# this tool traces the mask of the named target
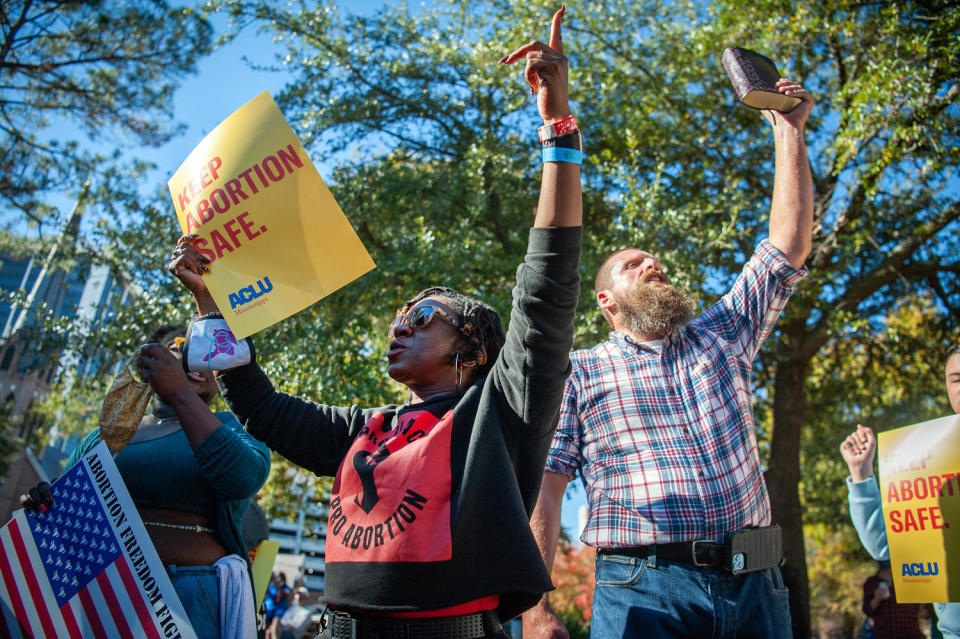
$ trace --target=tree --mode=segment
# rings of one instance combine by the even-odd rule
[[[0,3],[0,146],[5,150],[0,160],[0,207],[15,214],[8,219],[22,231],[25,222],[40,230],[56,221],[56,209],[47,201],[51,196],[77,192],[84,180],[93,179],[95,199],[112,202],[123,185],[123,175],[137,175],[143,165],[114,151],[105,156],[90,150],[106,136],[113,136],[113,146],[119,148],[119,138],[126,144],[156,146],[166,141],[178,128],[172,125],[172,94],[179,78],[192,71],[199,56],[208,51],[212,27],[194,10],[170,5],[161,0],[123,0],[115,3],[98,0],[25,0]],[[77,138],[77,133],[84,133],[89,139]]]
[[[946,415],[951,412],[944,388],[944,350],[941,345],[950,342],[950,331],[939,318],[935,302],[930,296],[908,296],[885,316],[876,330],[864,330],[861,325],[867,320],[856,320],[828,343],[811,363],[811,372],[807,382],[810,396],[807,423],[802,436],[803,478],[801,488],[805,522],[823,524],[835,530],[850,523],[846,499],[837,499],[837,493],[848,473],[846,465],[839,461],[839,443],[860,423],[881,431]],[[871,336],[869,340],[858,337],[864,333]]]
[[[842,637],[854,637],[855,628],[862,623],[864,616],[861,609],[863,597],[863,582],[876,571],[876,564],[863,549],[851,525],[847,522],[837,527],[821,523],[806,525],[804,532],[809,547],[808,554],[811,589],[811,605],[814,620],[813,628],[820,631],[821,637],[827,629],[842,629]]]
[[[0,3],[0,174],[0,209],[3,221],[0,246],[5,252],[42,257],[56,240],[49,231],[60,231],[64,221],[54,201],[79,193],[77,206],[83,208],[89,241],[61,246],[49,268],[67,270],[111,260],[123,282],[132,278],[129,258],[101,239],[110,239],[116,225],[142,217],[142,176],[148,165],[120,151],[123,146],[156,146],[168,140],[179,128],[172,120],[172,95],[179,78],[193,70],[197,59],[209,50],[212,28],[197,12],[158,0],[124,0],[109,3],[98,0],[25,0]],[[36,361],[59,356],[68,337],[89,353],[100,351],[106,341],[128,339],[144,325],[115,323],[108,330],[92,336],[96,345],[78,343],[83,327],[69,326],[55,318],[37,316],[14,338],[30,344]],[[12,305],[23,303],[26,291],[5,291]],[[119,345],[109,342],[110,353]]]
[[[562,620],[570,633],[571,639],[587,639],[589,635],[593,595],[595,587],[594,567],[596,551],[587,546],[576,548],[563,534],[559,541],[551,577],[555,590],[550,593],[550,604]]]
[[[18,420],[12,416],[12,407],[9,402],[5,402],[0,405],[0,477],[5,477],[9,468],[9,463],[11,456],[20,448],[20,442],[16,435]]]

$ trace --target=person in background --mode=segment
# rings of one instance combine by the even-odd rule
[[[856,430],[849,435],[840,446],[840,452],[847,465],[850,474],[846,481],[851,519],[865,549],[876,560],[889,562],[890,556],[883,516],[880,490],[874,475],[874,465],[877,448],[877,441],[873,430],[859,424]],[[954,413],[960,414],[960,344],[954,344],[947,349],[944,373],[947,395]],[[945,639],[960,639],[960,603],[933,603],[937,619],[936,627]]]
[[[280,639],[302,639],[311,623],[311,609],[304,605],[309,594],[309,590],[306,587],[300,586],[294,590],[292,603],[280,620],[281,632]]]
[[[270,602],[267,606],[267,627],[265,639],[279,639],[280,618],[284,615],[290,605],[291,591],[285,573],[281,571],[272,577],[265,596],[265,602]]]
[[[928,616],[927,605],[911,603],[896,603],[892,575],[889,560],[878,561],[878,572],[864,580],[862,610],[867,617],[873,620],[872,631],[872,639],[922,639],[926,637],[920,629],[919,620],[921,616]]]
[[[151,414],[146,415],[126,447],[113,457],[121,476],[191,622],[200,639],[223,637],[256,637],[255,615],[247,549],[241,533],[242,521],[251,500],[265,482],[271,465],[268,448],[245,432],[231,413],[213,413],[208,406],[219,391],[212,373],[184,373],[179,357],[186,330],[183,325],[164,325],[155,330],[134,357],[134,364],[156,393]],[[20,499],[25,508],[51,507],[54,503],[49,484],[41,483]],[[95,429],[80,442],[66,463],[69,469],[101,441],[99,429]]]

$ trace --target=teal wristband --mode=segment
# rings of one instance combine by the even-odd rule
[[[542,148],[542,162],[566,162],[581,165],[583,154],[581,150],[556,147]]]

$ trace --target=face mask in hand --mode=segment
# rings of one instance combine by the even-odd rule
[[[113,453],[118,453],[124,448],[136,431],[148,407],[152,394],[152,390],[149,384],[136,380],[131,364],[128,360],[114,380],[106,395],[99,415],[100,435],[102,439]]]
[[[247,364],[251,361],[251,351],[249,339],[237,340],[223,318],[198,318],[188,325],[186,340],[182,349],[182,359],[184,370],[190,372],[224,371]]]

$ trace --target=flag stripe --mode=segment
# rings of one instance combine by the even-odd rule
[[[4,544],[0,544],[0,574],[2,574],[4,585],[8,587],[9,593],[9,600],[13,608],[13,611],[21,631],[25,635],[28,633],[30,625],[29,619],[18,588],[11,570],[11,562]],[[0,535],[0,539],[5,542],[9,542],[9,530],[17,526],[18,522],[14,520],[10,524]],[[19,565],[16,561],[12,564]]]
[[[101,572],[95,579],[108,606],[122,639],[134,639],[127,623],[123,623],[124,615],[119,602],[112,588],[110,581],[105,572]]]
[[[70,606],[72,614],[76,620],[80,636],[84,639],[89,639],[94,637],[93,629],[87,618],[82,606],[78,592],[66,605]]]
[[[0,545],[0,589],[0,595],[3,601],[3,615],[6,633],[2,637],[19,637],[26,636],[27,632],[25,626],[29,625],[26,621],[26,612],[24,608],[14,581],[7,555],[3,545]],[[0,532],[0,538],[4,539],[8,537]]]
[[[109,638],[102,624],[97,610],[91,596],[89,589],[82,589],[78,593],[82,607],[95,639],[109,639]]]
[[[30,636],[47,636],[38,612],[31,599],[24,601],[23,597],[31,587],[27,580],[27,576],[33,577],[33,573],[28,570],[23,570],[11,575],[11,582],[16,590],[14,597],[17,614],[21,626],[25,627]],[[14,521],[7,529],[4,541],[7,548],[7,557],[14,557],[13,565],[22,567],[24,559],[21,555],[16,542],[13,538],[14,534],[20,535],[20,521]]]
[[[69,634],[64,619],[61,614],[51,585],[43,571],[28,570],[24,571],[32,597],[31,606],[37,610],[43,623],[43,629],[46,636],[57,639]],[[21,527],[16,528],[16,537],[11,529],[11,535],[23,565],[32,566],[42,565],[42,560],[38,552],[36,542],[27,519]]]
[[[127,591],[142,625],[149,639],[162,639],[154,624],[151,613],[148,609],[139,589],[129,566],[122,556],[114,563]]]
[[[59,608],[69,635],[73,639],[82,639],[82,635],[72,609],[68,602]]]
[[[104,574],[108,579],[121,610],[121,617],[129,628],[134,631],[143,631],[140,625],[141,619],[139,619],[131,597],[131,593],[127,592],[125,586],[122,582],[118,570],[118,561],[122,561],[122,557],[118,557],[118,560],[106,567]],[[138,637],[142,636],[142,632],[138,632]]]
[[[58,635],[56,631],[48,608],[44,604],[45,600],[35,573],[31,571],[23,571],[36,610],[38,612],[45,636],[51,639],[57,639]],[[13,526],[10,530],[12,541],[22,565],[28,565],[30,560],[19,526]]]
[[[92,600],[99,614],[99,618],[107,634],[110,639],[119,639],[121,632],[118,624],[125,619],[118,619],[113,616],[107,603],[106,597],[95,579],[88,584]]]
[[[0,579],[0,639],[7,639],[20,638],[28,636],[26,629],[22,626],[16,617],[14,610],[10,607],[11,596],[7,588],[7,583],[13,583],[4,576]],[[6,557],[0,546],[0,567],[6,567],[8,571],[10,567],[6,565]]]

